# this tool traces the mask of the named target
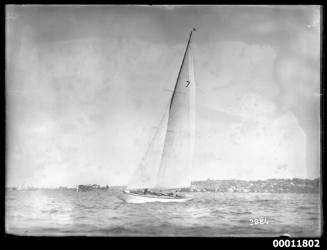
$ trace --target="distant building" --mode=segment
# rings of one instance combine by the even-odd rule
[[[78,185],[76,189],[77,192],[93,191],[98,190],[105,190],[109,189],[109,186],[107,185],[104,187],[99,186],[101,185],[94,184],[92,185]]]

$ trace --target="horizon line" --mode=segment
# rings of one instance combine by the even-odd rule
[[[294,177],[292,178],[279,178],[259,179],[248,180],[236,179],[209,179],[211,178],[206,179],[196,180],[192,180],[191,183],[193,182],[208,181],[242,181],[249,182],[260,181],[279,180],[292,180],[296,179],[301,180],[308,180],[313,181],[317,179],[320,179],[320,177],[312,178],[300,178]],[[22,184],[24,185],[10,186],[5,186],[5,188],[16,188],[20,186],[26,187],[29,188],[76,188],[76,186],[81,185],[98,185],[101,187],[108,185],[110,189],[110,187],[123,187],[128,185],[126,184],[116,185],[112,185],[106,184],[102,185],[94,183],[95,184],[78,184],[71,186],[67,185],[67,186],[62,185],[50,186],[36,186],[28,185]]]

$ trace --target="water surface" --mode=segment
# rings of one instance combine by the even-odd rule
[[[309,237],[320,236],[320,194],[289,194],[247,193],[213,193],[209,192],[187,193],[194,200],[183,203],[159,203],[129,204],[121,201],[121,190],[81,192],[76,192],[72,190],[38,190],[34,191],[6,191],[6,229],[7,233],[23,235],[39,235],[62,236],[78,235],[97,236],[213,236],[257,236],[277,236],[288,232],[294,237],[304,236]],[[266,218],[267,224],[251,225],[250,220],[256,218]]]

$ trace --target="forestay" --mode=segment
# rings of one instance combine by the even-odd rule
[[[191,32],[183,59],[182,63],[171,99],[169,108],[165,113],[144,157],[140,165],[136,170],[128,186],[128,189],[154,188],[165,189],[169,189],[186,187],[190,187],[193,150],[194,146],[195,120],[195,83],[191,50],[191,44],[192,32]]]
[[[177,81],[170,105],[168,122],[164,148],[156,183],[156,188],[167,189],[189,187],[191,182],[191,178],[192,160],[194,144],[195,122],[195,82],[193,68],[193,64],[190,45],[191,39],[191,35],[190,38],[185,55]]]

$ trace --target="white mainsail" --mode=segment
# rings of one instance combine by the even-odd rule
[[[194,143],[195,123],[195,84],[192,59],[190,47],[188,45],[179,76],[176,83],[175,90],[172,97],[169,112],[169,118],[168,122],[164,148],[159,171],[158,173],[156,187],[163,189],[178,188],[190,186],[191,181],[190,178],[192,163],[192,159]]]
[[[162,119],[158,129],[141,164],[132,177],[130,184],[127,189],[150,188],[171,189],[176,188],[189,187],[191,182],[190,176],[191,172],[195,130],[195,82],[193,68],[193,63],[191,53],[191,44],[192,32],[191,32],[181,66],[175,86],[171,99],[169,108],[166,112]]]

